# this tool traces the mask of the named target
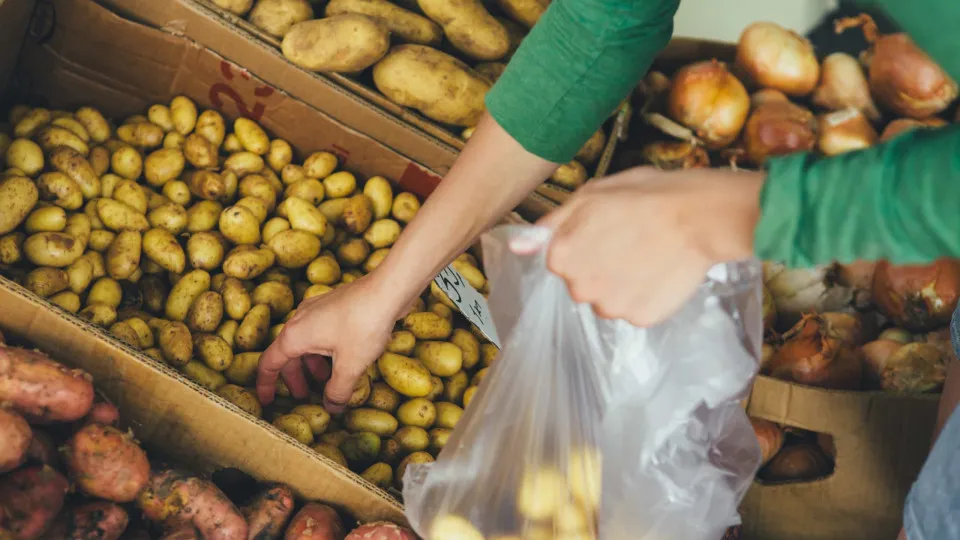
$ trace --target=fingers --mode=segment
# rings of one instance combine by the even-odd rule
[[[282,369],[286,366],[290,359],[281,352],[279,336],[276,341],[268,347],[266,351],[262,354],[259,360],[256,384],[257,394],[261,404],[268,405],[273,402],[276,390],[276,383]]]
[[[289,390],[292,396],[297,399],[305,399],[309,393],[309,387],[303,372],[302,366],[299,358],[289,361],[281,370],[281,375]]]
[[[332,374],[324,389],[324,407],[332,414],[342,412],[351,398],[358,379],[367,366],[362,361],[345,356],[340,356],[333,359]]]
[[[329,358],[323,355],[313,354],[308,354],[303,356],[303,363],[314,379],[319,382],[324,382],[328,381],[331,375],[331,368]]]

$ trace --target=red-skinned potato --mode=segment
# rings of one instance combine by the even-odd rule
[[[102,501],[97,501],[80,505],[70,510],[69,523],[66,537],[70,540],[118,540],[126,529],[129,522],[129,517],[126,511],[120,506],[116,504]]]
[[[408,529],[389,522],[372,522],[358,527],[349,533],[344,540],[418,540],[414,532]]]
[[[50,359],[45,355],[37,351],[6,347],[0,347],[0,403],[8,403],[12,409],[23,415],[30,423],[67,422],[77,420],[85,416],[91,408],[94,396],[94,391],[89,375],[80,370],[72,370]]]
[[[20,466],[24,461],[33,437],[31,428],[23,417],[12,411],[0,409],[0,448],[0,473],[8,472]]]
[[[198,530],[204,540],[230,540],[247,538],[248,532],[247,522],[239,511],[233,504],[214,484],[188,474],[171,470],[163,470],[153,475],[145,489],[137,496],[137,503],[146,518],[156,522],[177,523],[189,523]]]
[[[116,502],[131,502],[146,484],[150,475],[150,468],[146,454],[137,444],[132,435],[109,426],[94,424],[88,424],[75,433],[68,443],[65,452],[65,458],[72,477],[80,490],[96,497]]]
[[[0,527],[4,528],[12,533],[12,538],[19,540],[33,540],[39,538],[50,526],[62,507],[65,496],[69,488],[68,480],[57,471],[48,466],[37,466],[19,469],[0,478],[0,502],[4,511],[0,516]]]
[[[319,503],[307,503],[294,517],[285,533],[284,540],[344,540],[345,530],[341,520],[336,511],[330,507]]]
[[[294,496],[289,487],[277,485],[270,488],[261,493],[249,504],[245,506],[242,510],[248,524],[248,538],[267,540],[280,538],[286,525],[292,514],[294,506]]]

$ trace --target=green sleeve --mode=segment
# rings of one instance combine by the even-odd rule
[[[613,111],[646,72],[655,56],[668,42],[672,33],[672,21],[680,0],[555,0],[531,31],[486,99],[487,109],[500,126],[531,153],[556,163],[569,162],[583,144]]]
[[[829,158],[818,158],[809,154],[793,155],[771,160],[766,182],[761,195],[761,219],[755,233],[755,253],[762,259],[782,261],[792,266],[805,266],[840,261],[887,259],[895,263],[923,263],[944,256],[960,257],[960,213],[952,205],[960,199],[960,125],[935,130],[919,130],[866,150]],[[960,80],[960,60],[954,35],[960,19],[960,0],[869,0],[858,3],[880,8],[889,15],[955,80]]]

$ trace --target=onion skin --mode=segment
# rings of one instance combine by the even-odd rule
[[[917,120],[909,118],[902,118],[891,121],[886,127],[881,134],[880,141],[883,142],[890,140],[903,133],[918,128],[935,128],[947,125],[945,121],[937,117],[933,117],[923,120]]]
[[[729,72],[724,64],[715,60],[692,63],[680,69],[675,75],[667,100],[667,113],[674,120],[692,129],[712,149],[719,149],[732,143],[740,133],[749,112],[749,97],[744,86],[734,75]]]
[[[811,268],[787,268],[779,262],[763,261],[764,283],[773,297],[778,312],[777,327],[783,329],[788,329],[799,321],[805,313],[840,311],[848,307],[854,301],[854,290],[838,285],[833,278],[833,265],[828,265]]]
[[[765,333],[771,331],[776,323],[777,317],[777,308],[772,295],[766,285],[762,285],[762,314],[763,328]]]
[[[810,41],[795,33],[771,22],[757,22],[746,27],[742,33],[737,44],[736,63],[758,86],[780,90],[789,96],[800,97],[810,94],[817,85],[820,75],[820,65]]]
[[[890,392],[922,393],[939,391],[943,386],[946,376],[948,358],[939,347],[931,343],[915,342],[900,347],[887,358],[880,376],[880,385],[883,390]]]
[[[817,144],[816,120],[812,112],[793,103],[775,100],[765,100],[758,105],[749,116],[744,129],[743,139],[748,160],[758,166],[762,166],[769,157],[788,154],[800,151],[809,151]]]
[[[866,261],[858,260],[848,264],[835,264],[831,271],[832,278],[837,285],[851,289],[853,293],[854,304],[857,308],[864,309],[872,305],[872,286],[876,265],[876,261]]]
[[[844,339],[849,339],[839,332],[831,330],[831,322],[816,315],[807,315],[785,335],[785,342],[775,353],[768,366],[769,374],[776,378],[822,388],[856,390],[860,388],[863,370],[863,361],[860,351],[850,346]]]
[[[909,343],[914,341],[913,335],[906,330],[894,327],[886,329],[880,333],[878,339],[895,341],[904,344]]]
[[[863,345],[862,350],[864,360],[864,387],[867,389],[881,389],[880,381],[888,360],[892,354],[904,346],[904,343],[888,339],[879,339]]]
[[[873,294],[874,300],[884,314],[893,319],[896,325],[914,332],[928,331],[945,325],[949,322],[958,302],[960,291],[960,260],[942,258],[931,265],[919,266],[894,266],[885,261],[879,262],[876,267],[873,286]]]
[[[675,170],[697,168],[705,168],[710,166],[710,159],[705,149],[690,142],[670,141],[661,141],[645,145],[641,151],[642,158],[656,167],[663,170]]]
[[[761,478],[770,481],[808,480],[822,477],[830,472],[830,461],[821,446],[814,442],[799,442],[801,443],[787,445],[771,460],[761,472]]]
[[[770,421],[751,417],[750,420],[760,445],[762,458],[760,466],[766,465],[780,450],[783,445],[785,437],[784,433],[776,423]]]
[[[869,121],[858,109],[851,108],[824,114],[818,118],[818,138],[817,145],[820,152],[827,156],[833,156],[870,147],[878,141],[878,134]]]
[[[878,121],[881,115],[870,93],[869,84],[859,61],[851,55],[844,53],[834,53],[829,55],[823,60],[821,68],[821,78],[811,97],[812,103],[820,107],[833,111],[855,108],[871,121]]]

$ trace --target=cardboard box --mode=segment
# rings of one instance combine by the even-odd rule
[[[829,477],[809,482],[769,484],[756,481],[741,504],[742,538],[749,540],[872,540],[896,538],[902,523],[903,503],[924,462],[930,448],[940,395],[896,395],[879,392],[858,392],[827,390],[799,385],[759,375],[755,383],[748,406],[750,416],[833,436],[836,450],[835,470]]]

